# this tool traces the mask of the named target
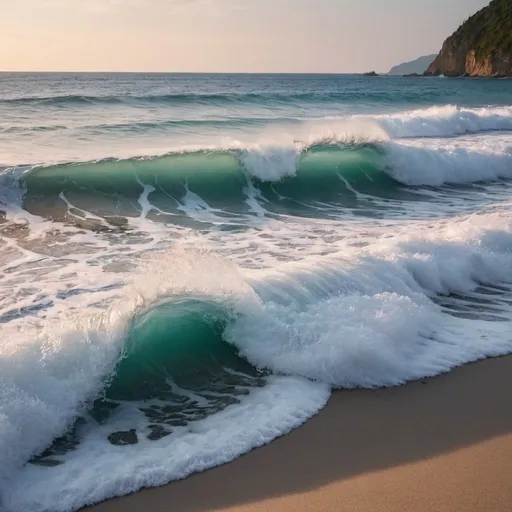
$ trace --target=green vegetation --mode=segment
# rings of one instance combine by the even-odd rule
[[[510,53],[512,50],[512,0],[493,0],[490,4],[469,18],[455,33],[452,37],[456,40],[463,41],[468,41],[475,52],[477,58],[484,58],[499,52],[502,53]]]

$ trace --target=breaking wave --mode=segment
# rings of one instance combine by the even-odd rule
[[[445,372],[456,366],[485,357],[511,353],[512,345],[509,334],[512,260],[512,231],[509,220],[498,215],[483,215],[432,228],[421,237],[396,237],[350,253],[310,259],[272,270],[243,273],[233,264],[208,253],[189,252],[156,254],[145,263],[146,269],[124,298],[100,316],[82,316],[70,323],[48,324],[43,334],[26,343],[16,342],[16,358],[24,364],[5,366],[1,374],[10,384],[2,402],[2,488],[6,510],[71,510],[112,496],[163,483],[227,461],[296,427],[324,405],[331,387],[371,387],[401,384],[406,381]],[[29,455],[38,455],[22,470],[21,465]],[[53,485],[44,483],[49,470]],[[36,420],[42,428],[32,429]],[[21,470],[14,482],[9,479]]]
[[[190,191],[204,199],[227,204],[245,201],[247,191],[255,189],[270,201],[277,201],[281,198],[306,199],[335,198],[341,194],[352,193],[354,189],[360,192],[380,196],[404,186],[440,186],[444,184],[467,184],[512,178],[512,148],[506,144],[494,148],[454,147],[431,147],[424,145],[409,145],[392,142],[364,142],[344,143],[328,140],[304,147],[300,144],[220,150],[203,150],[171,153],[163,156],[136,158],[124,160],[110,159],[98,161],[63,164],[52,166],[5,170],[1,176],[3,188],[13,186],[13,175],[19,176],[26,195],[39,197],[70,192],[78,194],[103,194],[137,198],[145,188],[155,196],[160,195],[178,203]]]

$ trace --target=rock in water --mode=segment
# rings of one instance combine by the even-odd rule
[[[114,445],[120,446],[137,444],[138,442],[137,434],[135,429],[132,429],[128,431],[121,431],[110,434],[108,437],[109,442]]]

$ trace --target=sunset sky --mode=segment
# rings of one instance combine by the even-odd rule
[[[1,0],[0,31],[0,70],[124,71],[285,72],[358,72],[371,70],[386,71],[394,64],[439,51],[442,42],[468,16],[487,4],[487,0],[159,0]]]

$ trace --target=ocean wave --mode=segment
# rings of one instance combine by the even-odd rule
[[[427,229],[423,236],[397,236],[374,244],[362,250],[345,251],[341,254],[320,258],[313,258],[268,271],[267,277],[250,282],[263,302],[227,328],[226,335],[252,363],[278,373],[298,375],[344,388],[398,385],[412,379],[436,375],[473,360],[512,352],[512,342],[507,325],[511,315],[508,299],[495,302],[494,319],[486,318],[485,291],[479,290],[482,285],[498,286],[489,293],[512,293],[511,273],[512,225],[506,217],[488,215],[476,216]],[[457,314],[457,309],[445,311],[436,303],[438,298],[474,294],[477,299],[471,314]],[[471,343],[467,343],[466,329],[471,329]],[[468,312],[462,304],[460,313]]]
[[[149,259],[121,298],[100,315],[87,311],[65,317],[42,319],[42,324],[20,331],[14,325],[6,329],[13,343],[1,346],[10,352],[8,364],[2,365],[0,413],[0,445],[3,455],[0,465],[0,489],[4,510],[71,510],[104,497],[139,488],[143,481],[155,483],[156,473],[160,474],[160,483],[217,465],[241,454],[297,427],[324,405],[329,395],[327,385],[309,383],[299,378],[263,377],[246,362],[236,356],[236,350],[220,337],[225,324],[249,303],[258,299],[233,264],[211,254],[174,252]],[[84,480],[83,468],[91,476],[107,462],[96,450],[113,455],[111,462],[131,451],[133,468],[121,463],[122,471],[108,471],[113,478]],[[82,491],[69,493],[69,474],[81,472]],[[51,470],[61,499],[59,504],[44,483]],[[131,443],[115,438],[127,431],[136,428],[139,441]],[[19,494],[14,487],[23,481],[33,483],[32,492]],[[169,452],[160,471],[154,464],[163,450]],[[39,454],[29,465],[22,466],[31,456]],[[85,465],[77,460],[83,456],[90,462]],[[125,478],[133,469],[136,479]],[[62,435],[53,446],[51,440]],[[201,378],[208,384],[201,388]],[[245,423],[253,416],[250,427]],[[32,429],[36,422],[42,428]]]
[[[28,331],[17,331],[15,355],[21,364],[7,365],[2,372],[2,459],[1,466],[3,505],[7,511],[67,511],[117,495],[156,485],[223,463],[296,427],[325,404],[330,387],[371,387],[397,385],[409,380],[440,374],[466,362],[512,352],[509,328],[512,261],[512,227],[510,219],[497,215],[473,216],[424,229],[422,236],[392,237],[361,250],[289,264],[273,270],[243,273],[233,264],[214,255],[195,251],[154,254],[123,298],[98,317],[84,311],[72,323],[47,323],[44,332],[33,339]],[[190,364],[158,365],[174,351],[212,355],[207,364],[197,364],[196,373],[208,373],[220,367],[216,355],[232,347],[255,367],[275,373],[260,386],[248,386],[239,401],[204,419],[188,422],[156,440],[146,439],[149,418],[141,412],[140,398],[155,399],[155,389],[165,383],[170,393],[166,404],[157,388],[158,401],[144,404],[168,407],[168,416],[176,412],[176,398],[185,395],[201,406],[201,394],[179,387],[173,379]],[[22,462],[45,449],[99,395],[104,400],[121,399],[126,405],[85,428],[79,442],[58,456],[54,467],[29,464],[22,469]],[[198,337],[195,346],[180,345],[180,331],[194,328]],[[138,435],[138,442],[109,443],[111,433]],[[444,310],[438,300],[453,296],[460,309]],[[465,297],[476,305],[468,316]],[[138,332],[137,343],[130,345],[134,332]],[[493,320],[485,311],[492,310]]]
[[[237,117],[235,118],[202,119],[167,120],[155,121],[147,121],[108,123],[92,123],[81,125],[73,125],[72,127],[64,125],[56,125],[22,126],[0,127],[0,133],[13,134],[28,134],[32,132],[63,131],[69,130],[82,133],[97,132],[105,133],[112,132],[135,132],[160,131],[170,128],[182,129],[183,128],[215,128],[220,129],[245,127],[250,126],[265,126],[271,124],[284,124],[291,125],[298,124],[302,121],[296,118],[282,117],[275,118],[265,117]]]
[[[278,116],[264,115],[241,115],[234,117],[228,114],[204,119],[173,117],[154,120],[129,120],[122,122],[89,122],[83,125],[75,123],[71,126],[63,124],[40,124],[32,126],[0,126],[0,132],[8,135],[70,130],[84,137],[90,137],[90,135],[157,132],[171,133],[177,130],[197,130],[208,129],[216,137],[222,136],[226,138],[247,128],[253,131],[256,127],[265,131],[261,136],[268,137],[270,132],[273,138],[306,140],[305,144],[313,144],[315,140],[331,138],[338,141],[347,141],[351,136],[363,140],[379,142],[386,139],[437,138],[447,138],[470,134],[479,134],[487,132],[512,132],[512,106],[500,106],[481,108],[469,108],[452,105],[445,105],[388,114],[327,116],[320,118],[303,118],[299,116],[283,115]]]
[[[350,132],[341,132],[326,139],[318,139],[311,143],[299,142],[277,146],[235,144],[229,149],[195,150],[172,153],[163,156],[134,158],[125,160],[108,159],[93,162],[73,163],[44,167],[38,166],[23,170],[17,168],[4,170],[0,177],[0,201],[8,205],[14,197],[19,207],[20,189],[28,197],[38,198],[73,193],[81,196],[101,194],[114,198],[120,196],[135,199],[146,189],[152,198],[161,197],[175,207],[179,207],[181,200],[191,191],[208,203],[212,201],[222,207],[247,202],[249,195],[257,194],[267,202],[278,203],[284,198],[303,200],[338,200],[359,193],[377,197],[387,197],[413,187],[471,184],[512,178],[512,148],[504,141],[498,144],[477,146],[470,141],[466,144],[446,145],[389,141],[376,142],[382,134],[378,131],[365,139]]]
[[[301,103],[341,103],[362,101],[393,104],[396,100],[396,94],[384,91],[368,92],[353,91],[319,92],[312,91],[291,93],[287,91],[261,92],[255,93],[247,92],[197,93],[169,93],[138,95],[84,95],[76,94],[44,96],[23,96],[0,99],[0,104],[47,106],[60,106],[65,105],[76,106],[80,105],[89,106],[95,105],[140,104],[183,105],[191,103],[217,105],[244,104],[258,104],[269,101],[286,104]],[[425,101],[425,93],[421,91],[408,90],[401,98],[402,101]],[[440,93],[431,93],[430,98],[431,102],[440,97]]]

